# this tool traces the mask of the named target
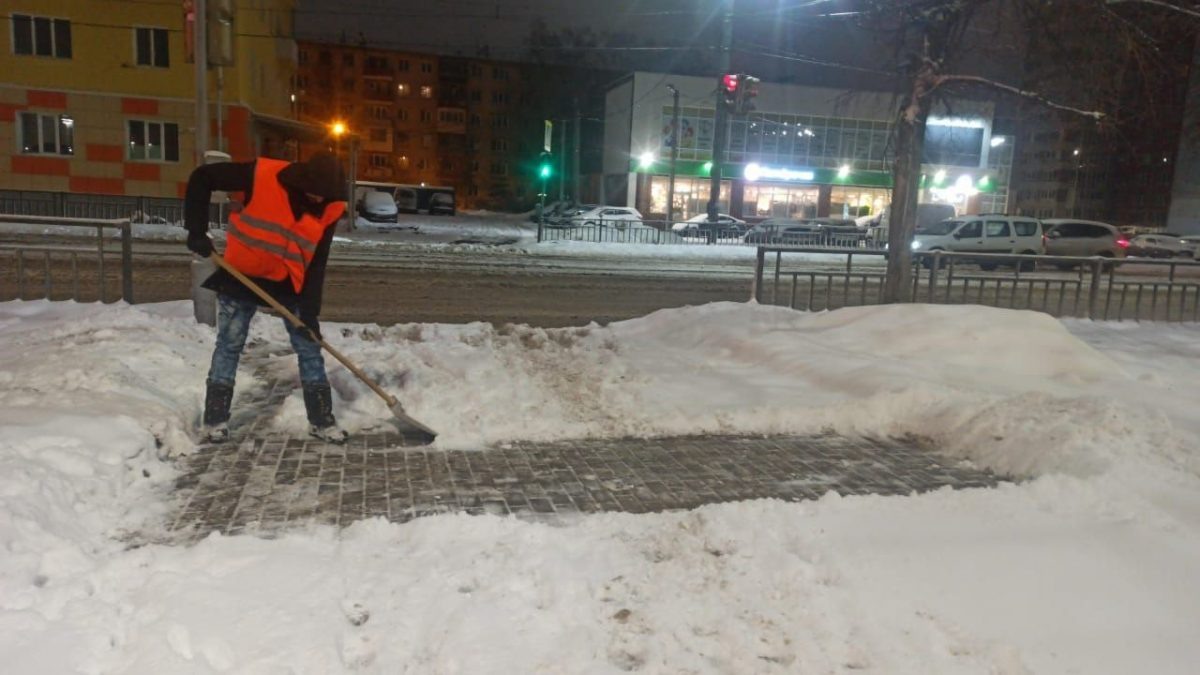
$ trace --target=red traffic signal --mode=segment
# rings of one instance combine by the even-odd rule
[[[722,79],[722,84],[724,91],[728,94],[736,94],[738,88],[739,78],[739,74],[726,73]]]

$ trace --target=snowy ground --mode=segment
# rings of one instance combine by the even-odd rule
[[[214,536],[191,548],[155,546],[123,551],[120,531],[154,527],[172,471],[164,456],[190,451],[212,331],[190,323],[185,303],[134,308],[16,301],[0,305],[0,661],[7,672],[222,672],[603,673],[607,672],[1188,673],[1200,659],[1200,502],[1199,329],[1192,327],[1059,322],[1039,314],[972,307],[896,306],[810,314],[730,303],[667,311],[610,326],[550,330],[482,325],[329,326],[327,336],[401,395],[412,413],[440,429],[445,447],[478,447],[510,440],[712,432],[762,433],[832,431],[921,435],[953,454],[1030,480],[996,489],[896,497],[837,497],[799,504],[766,501],[710,506],[689,513],[590,516],[554,525],[493,517],[441,516],[399,525],[370,520],[340,532],[318,529],[271,540]],[[356,429],[383,416],[383,407],[340,369],[332,369],[342,419]],[[302,423],[302,404],[294,396],[276,422],[284,428]],[[255,336],[281,344],[286,340],[277,321],[258,321]],[[278,357],[272,367],[291,373],[291,357]],[[243,371],[242,392],[257,383]]]

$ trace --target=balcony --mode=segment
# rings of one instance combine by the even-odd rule
[[[452,107],[439,107],[437,111],[437,125],[436,129],[439,134],[466,134],[466,112],[464,108]]]

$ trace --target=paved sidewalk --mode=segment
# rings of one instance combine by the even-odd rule
[[[404,447],[398,433],[376,433],[357,437],[344,447],[277,435],[206,449],[186,459],[175,489],[181,504],[169,529],[181,539],[199,538],[210,532],[271,534],[285,528],[315,523],[342,526],[364,518],[382,517],[399,523],[425,515],[458,511],[538,517],[605,511],[645,512],[691,508],[708,503],[771,497],[788,500],[814,499],[831,490],[844,494],[907,494],[945,487],[966,488],[994,486],[999,479],[989,472],[960,465],[908,443],[828,436],[751,438],[741,437],[593,440],[516,445],[476,451],[447,451]]]
[[[844,494],[908,494],[950,486],[956,488],[990,487],[1003,478],[949,459],[905,441],[822,436],[629,438],[516,444],[470,451],[447,451],[413,446],[413,440],[393,431],[359,434],[343,447],[270,431],[267,423],[294,385],[276,381],[268,390],[251,392],[233,421],[236,441],[203,448],[179,461],[183,474],[175,484],[176,510],[168,522],[169,540],[192,541],[213,532],[270,535],[289,528],[321,523],[342,527],[360,519],[381,517],[400,522],[427,515],[452,512],[546,518],[603,511],[646,512],[692,508],[709,503],[764,498],[791,500],[815,499],[831,490]],[[267,351],[257,347],[246,355],[261,364]]]

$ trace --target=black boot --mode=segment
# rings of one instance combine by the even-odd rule
[[[210,382],[207,385],[205,405],[203,416],[204,435],[206,440],[211,443],[225,442],[229,437],[228,423],[233,395],[233,387],[225,384]]]
[[[340,444],[345,442],[348,438],[347,432],[337,426],[336,420],[332,413],[332,396],[331,387],[327,384],[319,385],[303,385],[303,393],[310,429],[310,435],[330,443]]]

